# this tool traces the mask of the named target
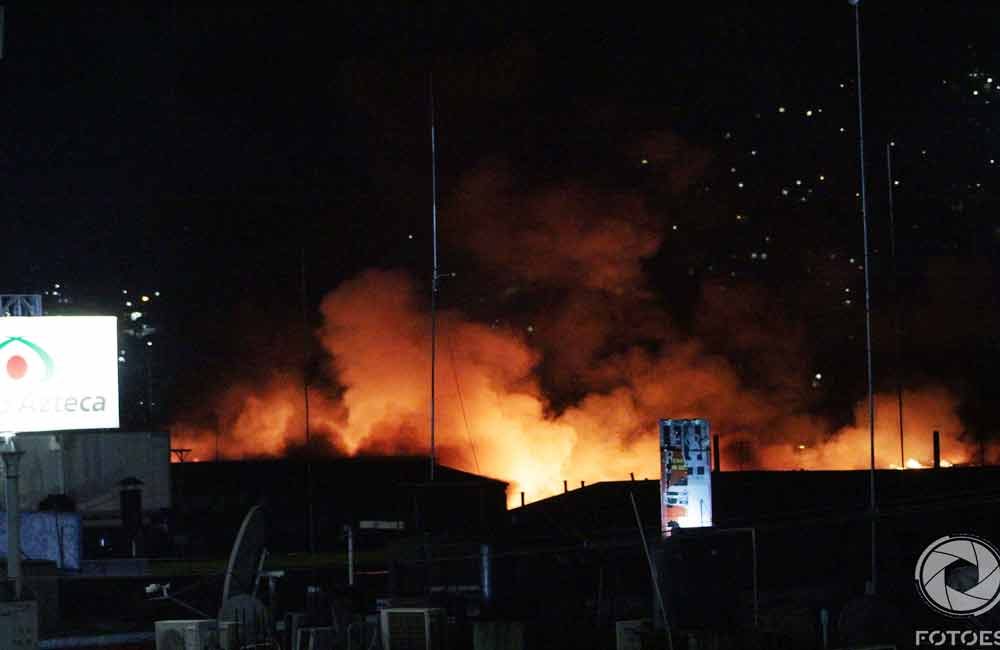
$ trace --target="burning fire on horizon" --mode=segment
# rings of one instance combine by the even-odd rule
[[[512,180],[503,170],[487,169],[467,177],[448,210],[460,225],[445,234],[452,244],[474,254],[484,273],[513,284],[507,295],[541,292],[554,297],[533,312],[530,329],[478,319],[453,308],[439,312],[436,367],[438,451],[440,463],[510,481],[510,503],[523,491],[528,501],[561,492],[564,480],[593,482],[659,476],[657,419],[705,417],[722,440],[723,469],[852,469],[869,465],[869,436],[864,402],[856,405],[855,426],[839,427],[809,412],[804,394],[813,374],[803,365],[796,328],[789,325],[781,336],[753,325],[755,308],[744,291],[722,297],[710,286],[698,324],[708,331],[747,313],[732,338],[745,351],[782,361],[757,369],[767,389],[749,384],[737,364],[698,338],[678,333],[661,301],[647,286],[641,262],[657,252],[669,228],[634,196],[611,196],[571,184],[524,196],[512,190]],[[425,297],[408,272],[371,269],[341,284],[321,301],[322,325],[316,334],[326,356],[322,380],[310,382],[309,407],[312,445],[334,455],[428,453],[430,338]],[[303,370],[287,363],[261,380],[236,382],[211,398],[206,415],[172,424],[172,446],[192,448],[190,458],[206,460],[282,455],[303,445]],[[942,457],[955,464],[970,462],[973,453],[962,441],[955,394],[931,385],[905,394],[906,467],[930,465],[932,429],[942,431]],[[876,419],[876,462],[881,468],[900,464],[899,435],[895,408],[879,407]],[[895,395],[877,395],[877,403],[895,405]],[[552,394],[571,394],[575,398],[558,403]],[[691,160],[677,162],[690,177]]]
[[[529,501],[560,492],[563,479],[595,481],[659,476],[657,419],[661,417],[707,417],[722,440],[722,465],[729,469],[848,469],[868,466],[868,428],[863,425],[829,433],[821,421],[805,416],[788,416],[740,383],[724,360],[707,357],[695,342],[682,342],[660,355],[633,349],[610,361],[604,371],[622,377],[622,384],[594,394],[554,415],[534,373],[543,356],[522,334],[471,322],[455,311],[442,313],[439,345],[437,431],[441,463],[511,481],[511,501],[522,490]],[[372,271],[345,283],[323,301],[324,325],[319,334],[330,357],[330,368],[345,388],[337,398],[316,387],[310,390],[310,430],[334,454],[426,453],[428,448],[428,322],[411,281],[401,273]],[[215,403],[218,427],[202,429],[181,422],[173,427],[174,446],[190,447],[194,459],[222,458],[277,456],[302,443],[304,433],[302,377],[294,372],[275,372],[264,385],[232,385]],[[905,419],[911,433],[906,440],[907,468],[930,464],[932,428],[943,432],[942,455],[950,464],[968,462],[970,453],[957,437],[963,426],[954,413],[956,400],[942,388],[907,393]],[[878,466],[890,467],[900,459],[895,410],[879,409],[876,424]],[[864,404],[858,404],[858,422],[864,421]]]

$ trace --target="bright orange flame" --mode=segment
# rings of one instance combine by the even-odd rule
[[[436,427],[437,447],[441,463],[510,481],[509,503],[518,504],[522,490],[529,501],[561,492],[564,480],[594,482],[660,476],[657,421],[661,417],[706,417],[721,436],[723,469],[849,469],[869,466],[869,434],[864,403],[857,405],[856,425],[830,434],[826,421],[793,413],[786,403],[745,387],[727,360],[708,354],[697,341],[679,340],[656,350],[636,346],[592,365],[588,382],[607,387],[590,393],[565,410],[555,413],[537,378],[543,354],[523,332],[472,322],[456,311],[439,312]],[[333,451],[345,454],[382,453],[427,453],[429,438],[429,330],[421,299],[405,274],[371,270],[343,284],[322,301],[323,325],[318,335],[331,360],[331,373],[344,389],[337,396],[315,387],[309,391],[310,431]],[[290,445],[301,444],[304,430],[302,378],[293,372],[276,372],[262,385],[233,385],[216,401],[214,427],[179,423],[172,428],[173,446],[190,447],[197,458],[234,458],[285,453]],[[958,435],[964,428],[955,413],[956,400],[947,390],[937,388],[908,392],[904,397],[908,432],[904,449],[913,461],[931,456],[930,430],[942,431],[942,452],[962,463],[969,456]],[[876,419],[876,463],[886,468],[899,457],[899,437],[895,409],[880,409]]]
[[[894,463],[889,466],[892,469],[900,470],[905,469],[924,469],[930,467],[913,458],[909,458],[906,462],[904,467]],[[940,467],[945,468],[949,468],[954,466],[954,463],[946,459],[940,459]]]

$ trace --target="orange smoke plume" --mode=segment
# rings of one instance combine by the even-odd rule
[[[753,448],[749,466],[779,469],[859,468],[867,466],[868,432],[864,423],[824,436],[824,423],[801,416],[789,416],[762,395],[744,387],[725,359],[707,354],[695,341],[680,342],[653,353],[636,348],[608,359],[594,371],[599,378],[617,381],[616,389],[593,393],[559,414],[553,414],[534,374],[542,357],[522,333],[472,322],[454,310],[440,313],[437,374],[437,443],[442,463],[511,481],[510,501],[522,490],[529,501],[558,492],[564,479],[593,481],[659,476],[656,420],[661,417],[707,417],[723,438],[723,467],[735,469],[743,465],[737,442],[746,436]],[[345,283],[322,301],[324,324],[318,335],[330,357],[330,371],[345,388],[337,400],[313,390],[310,395],[310,429],[341,453],[426,453],[429,443],[430,325],[419,294],[404,273],[371,270]],[[219,440],[212,432],[176,427],[174,446],[191,446],[196,457],[213,458],[217,441],[222,458],[280,454],[303,439],[301,377],[278,372],[262,387],[234,386],[219,400]],[[906,454],[930,464],[930,429],[940,429],[944,435],[943,456],[952,462],[964,462],[968,455],[957,437],[963,428],[954,413],[954,398],[941,389],[907,393],[905,419],[910,430]],[[877,462],[885,468],[898,458],[898,436],[894,409],[883,405],[877,412]],[[864,404],[858,406],[857,422],[865,422]]]
[[[177,422],[171,428],[171,444],[173,448],[191,449],[191,460],[236,459],[283,455],[291,449],[304,445],[304,385],[302,375],[286,371],[276,371],[260,384],[239,383],[229,386],[213,403],[214,422],[207,424]],[[343,405],[312,388],[309,395],[310,415],[310,427],[323,441],[323,446],[338,450],[342,448],[339,431],[345,419]]]
[[[940,431],[942,466],[968,463],[971,459],[969,446],[963,439],[965,429],[956,413],[958,402],[956,397],[944,388],[935,387],[903,392],[903,437],[901,450],[898,401],[897,394],[876,394],[875,399],[876,408],[874,445],[876,468],[918,468],[931,466],[933,462],[932,431]],[[860,401],[855,408],[855,424],[824,437],[816,431],[790,432],[784,442],[765,446],[759,450],[756,466],[769,469],[863,469],[871,466],[871,434],[869,426],[867,401]],[[739,464],[738,443],[730,446],[732,467]]]
[[[853,426],[839,429],[811,413],[803,328],[769,302],[765,293],[706,284],[694,324],[698,337],[679,334],[643,276],[642,260],[656,254],[665,236],[663,219],[653,218],[635,196],[603,194],[572,183],[525,196],[516,194],[514,180],[503,171],[481,170],[464,181],[451,207],[455,227],[445,235],[476,258],[477,272],[515,284],[500,291],[503,310],[527,321],[517,327],[455,309],[440,310],[436,343],[436,440],[440,463],[510,481],[510,503],[541,498],[562,491],[563,480],[593,482],[659,476],[657,419],[704,417],[721,437],[723,469],[848,469],[868,466],[868,430],[865,404],[858,405]],[[309,377],[309,424],[314,449],[334,454],[427,453],[429,447],[431,340],[426,298],[403,271],[367,271],[341,284],[321,301],[322,325],[316,333],[327,361],[319,377]],[[261,381],[234,383],[212,402],[212,417],[173,425],[173,446],[189,447],[199,459],[274,456],[292,452],[304,445],[304,377],[287,364]],[[954,395],[941,388],[926,388],[905,395],[906,456],[923,465],[930,464],[930,431],[943,432],[943,457],[954,464],[968,461]],[[878,396],[876,462],[882,468],[900,462],[894,397]],[[769,314],[766,326],[758,325],[760,312]]]

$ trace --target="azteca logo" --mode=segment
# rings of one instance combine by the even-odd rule
[[[104,412],[107,407],[107,397],[103,395],[78,394],[71,389],[66,393],[57,392],[59,381],[49,382],[55,371],[55,362],[45,349],[33,341],[21,336],[10,336],[0,342],[0,418],[0,422],[10,417],[31,419],[48,414],[84,412]]]
[[[12,336],[0,342],[0,380],[21,385],[27,385],[49,381],[54,372],[55,365],[49,354],[39,345],[23,337]]]

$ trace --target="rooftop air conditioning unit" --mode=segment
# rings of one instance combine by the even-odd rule
[[[291,650],[295,650],[298,636],[297,633],[300,628],[307,626],[308,616],[306,612],[299,611],[295,612],[285,612],[284,625],[285,643],[282,647],[286,647]]]
[[[155,630],[156,650],[205,650],[209,648],[216,648],[219,640],[217,619],[195,619],[193,620],[164,620],[155,622]]]
[[[38,618],[37,603],[33,601],[0,602],[0,648],[36,648],[38,641]]]
[[[239,650],[240,646],[239,641],[239,623],[236,621],[219,621],[218,626],[218,643],[220,650]]]
[[[380,611],[380,626],[383,650],[441,650],[445,647],[444,640],[446,625],[446,616],[444,610],[439,608],[387,608]]]
[[[298,627],[296,635],[296,641],[293,647],[296,650],[327,650],[334,647],[336,635],[332,626],[326,626],[322,627]]]
[[[642,646],[643,632],[644,627],[649,626],[648,619],[635,619],[631,620],[626,620],[616,621],[616,650],[641,650]]]

